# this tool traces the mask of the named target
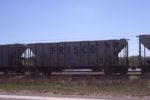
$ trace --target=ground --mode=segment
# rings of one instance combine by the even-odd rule
[[[43,75],[35,76],[18,76],[14,75],[8,76],[1,75],[0,78],[0,94],[8,94],[27,95],[37,95],[52,96],[50,95],[62,96],[81,97],[86,97],[97,98],[101,97],[106,98],[115,98],[115,100],[117,100],[117,98],[119,98],[118,100],[125,98],[124,100],[127,98],[130,100],[131,97],[136,99],[134,100],[142,100],[141,98],[145,98],[144,100],[149,100],[150,92],[150,79],[149,75],[145,76],[138,76],[140,75],[132,76],[119,76],[115,75],[110,77],[106,77],[103,75],[95,74],[89,75],[83,74],[85,75],[79,75],[77,74],[73,75],[63,74],[65,75],[59,74],[54,74],[50,76],[41,76]]]

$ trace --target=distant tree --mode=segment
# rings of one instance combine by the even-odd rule
[[[139,65],[139,56],[130,56],[129,59],[129,64],[130,66],[134,66],[135,67]]]
[[[132,66],[136,67],[137,66],[140,64],[139,61],[139,56],[130,56],[129,59],[129,65]],[[148,56],[144,58],[142,55],[141,60],[143,65],[150,65],[150,57]]]

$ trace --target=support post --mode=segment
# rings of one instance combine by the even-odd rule
[[[142,65],[141,52],[141,42],[139,40],[139,61],[140,67]]]
[[[144,45],[144,66],[146,63],[146,49]]]
[[[126,51],[126,55],[127,65],[129,65],[129,58],[128,60],[129,53],[128,48],[128,44],[127,42]]]

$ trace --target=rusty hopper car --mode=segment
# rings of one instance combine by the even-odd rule
[[[93,41],[87,41],[69,42],[49,43],[42,43],[28,44],[24,45],[20,44],[4,45],[0,45],[0,71],[6,73],[6,74],[11,73],[21,73],[23,74],[28,71],[32,73],[36,72],[45,74],[49,74],[52,72],[61,71],[64,69],[91,69],[94,71],[104,71],[106,75],[111,75],[111,73],[118,73],[125,74],[127,73],[128,65],[128,43],[126,39],[122,39],[118,40],[113,40]]]
[[[23,61],[22,66],[31,71],[39,70],[37,71],[45,74],[49,74],[52,72],[56,71],[60,71],[64,69],[91,69],[94,71],[104,71],[106,75],[111,75],[111,73],[115,73],[126,74],[128,70],[128,43],[126,39],[122,39],[118,40],[113,40],[93,41],[69,42],[49,43],[44,43],[28,44],[25,51],[22,55],[22,63]]]
[[[139,38],[139,67],[141,67],[142,73],[146,73],[150,71],[150,35],[142,35],[138,36]]]

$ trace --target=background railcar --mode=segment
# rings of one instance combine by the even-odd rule
[[[143,74],[144,73],[150,72],[150,35],[142,35],[138,36],[139,38],[139,66],[141,69]]]

